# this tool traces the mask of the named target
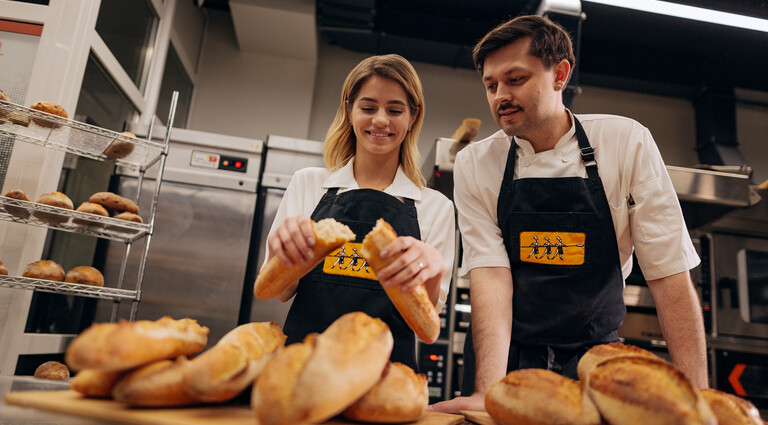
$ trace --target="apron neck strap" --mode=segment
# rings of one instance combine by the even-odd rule
[[[595,149],[591,146],[584,130],[578,119],[573,115],[575,130],[582,160],[585,166],[589,178],[594,179],[598,177],[597,164],[595,157]]]

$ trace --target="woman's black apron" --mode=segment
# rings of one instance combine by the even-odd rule
[[[372,271],[359,253],[362,240],[375,225],[377,219],[382,218],[392,226],[399,236],[411,236],[420,240],[420,232],[414,200],[406,198],[402,201],[381,191],[369,189],[350,190],[337,195],[338,188],[331,188],[324,195],[310,217],[315,221],[330,217],[348,226],[356,235],[355,243],[348,243],[330,255],[300,281],[283,329],[288,338],[286,344],[301,341],[309,333],[322,332],[334,321],[344,314],[356,311],[362,311],[387,323],[394,337],[394,345],[391,360],[403,363],[417,370],[415,351],[415,336],[388,297]]]
[[[588,176],[584,178],[579,177],[514,179],[516,141],[512,141],[499,196],[497,212],[506,250],[509,256],[513,285],[513,321],[507,371],[529,368],[544,368],[578,380],[575,370],[579,359],[593,345],[618,341],[617,330],[626,313],[623,297],[623,280],[616,237],[611,212],[598,171],[593,150],[579,121],[574,117],[576,135]],[[462,394],[469,395],[474,391],[475,360],[470,328],[466,337]]]

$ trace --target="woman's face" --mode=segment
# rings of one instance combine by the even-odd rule
[[[375,75],[368,78],[361,88],[350,110],[350,119],[356,138],[356,155],[388,156],[393,155],[398,156],[400,147],[409,129],[415,120],[417,115],[411,114],[404,88],[396,81]]]

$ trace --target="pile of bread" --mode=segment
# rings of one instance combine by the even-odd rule
[[[35,113],[32,115],[18,111],[8,111],[0,108],[0,125],[7,121],[13,124],[24,127],[29,127],[31,122],[41,127],[52,129],[54,130],[62,126],[56,122],[61,118],[67,119],[68,115],[65,109],[61,105],[43,100],[32,105],[28,108],[43,114]],[[135,139],[136,135],[128,131],[120,133],[123,138],[114,137],[106,148],[104,149],[103,154],[106,158],[115,159],[119,159],[124,158],[132,153],[135,147],[135,142],[122,139]],[[11,99],[0,89],[0,103],[11,103]]]
[[[178,406],[228,401],[251,389],[251,409],[261,425],[281,425],[322,422],[340,414],[349,419],[382,423],[400,423],[418,420],[425,412],[428,401],[427,379],[403,364],[389,362],[394,339],[385,322],[355,311],[340,317],[322,333],[309,335],[303,342],[284,346],[286,336],[274,322],[244,324],[227,333],[217,344],[192,359],[186,357],[204,350],[209,330],[190,319],[173,320],[167,316],[159,320],[94,324],[75,338],[67,349],[66,362],[77,374],[71,382],[71,389],[89,397],[109,397],[132,406]]]
[[[80,204],[76,211],[106,217],[110,216],[110,211],[114,214],[112,218],[139,223],[143,223],[137,204],[132,200],[110,192],[98,192],[91,195],[87,201]],[[73,210],[74,205],[71,199],[61,192],[49,192],[40,196],[35,202],[39,204],[60,208],[67,210]],[[39,220],[49,224],[60,225],[69,221],[70,217],[66,214],[43,211],[34,211],[33,215]],[[4,209],[10,214],[20,218],[26,218],[30,217],[30,211],[25,208],[15,206],[5,205]],[[9,198],[24,201],[30,201],[27,196],[21,189],[12,189],[3,196]],[[101,225],[89,221],[75,218],[72,222],[77,225],[96,227]]]
[[[578,381],[541,369],[525,369],[514,371],[490,386],[485,399],[486,412],[500,425],[539,424],[597,425],[606,423],[613,425],[764,425],[754,405],[738,397],[712,389],[698,390],[685,375],[665,360],[641,348],[622,344],[607,344],[593,347],[582,358],[577,366]]]

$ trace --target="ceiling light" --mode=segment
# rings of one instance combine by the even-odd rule
[[[768,32],[768,20],[725,12],[662,1],[654,0],[583,0],[593,3],[619,7],[693,20],[718,24],[765,32]]]

